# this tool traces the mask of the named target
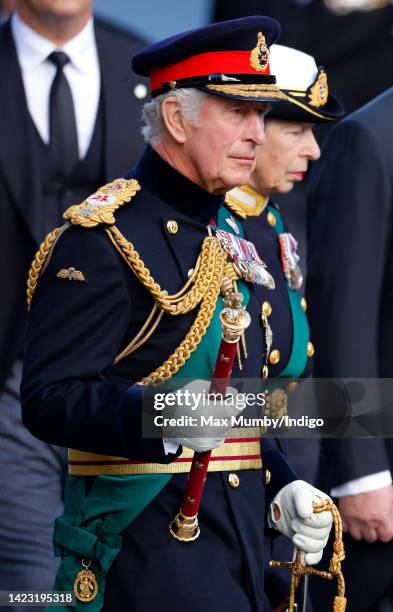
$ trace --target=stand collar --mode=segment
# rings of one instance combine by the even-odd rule
[[[150,191],[156,196],[180,212],[206,225],[213,219],[217,217],[218,210],[224,201],[224,195],[214,195],[209,193],[177,171],[165,161],[148,145],[134,170],[133,175],[140,183],[144,187]]]

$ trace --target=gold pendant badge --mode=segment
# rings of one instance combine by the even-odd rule
[[[252,49],[250,56],[250,64],[256,71],[260,71],[265,72],[269,64],[269,50],[266,44],[265,36],[259,31],[257,44],[254,49]]]
[[[317,78],[313,85],[309,89],[308,95],[310,107],[311,106],[319,108],[327,103],[329,94],[328,90],[327,75],[325,71],[320,68],[318,74]]]
[[[77,599],[81,601],[86,603],[94,600],[97,595],[98,591],[98,586],[96,578],[94,573],[88,569],[91,564],[91,560],[87,563],[83,558],[82,562],[82,566],[85,568],[78,573],[74,583],[74,592]]]

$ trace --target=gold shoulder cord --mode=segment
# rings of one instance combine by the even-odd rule
[[[32,299],[41,273],[52,248],[60,234],[62,233],[64,226],[55,229],[47,235],[36,253],[28,274],[26,294],[27,292],[27,300],[28,310],[30,310]]]
[[[106,230],[111,240],[138,279],[153,297],[156,306],[160,309],[159,320],[154,324],[154,328],[143,339],[143,343],[140,339],[143,328],[121,354],[116,358],[117,362],[132,352],[148,339],[156,327],[163,313],[175,316],[187,313],[200,304],[198,313],[190,329],[179,346],[160,367],[146,377],[142,379],[141,384],[148,385],[157,385],[169,380],[184,364],[200,343],[211,321],[217,301],[223,277],[226,256],[217,239],[213,237],[206,237],[203,242],[201,252],[193,274],[181,291],[173,295],[169,295],[154,280],[132,244],[126,240],[119,230],[114,226]],[[147,320],[151,320],[156,310],[154,307]],[[188,292],[186,289],[192,285]]]
[[[139,183],[135,180],[118,179],[103,186],[94,194],[82,202],[81,204],[72,206],[64,213],[63,218],[72,224],[79,225],[86,228],[91,228],[103,223],[112,225],[115,221],[113,214],[120,206],[131,199],[140,188]],[[32,299],[38,283],[39,278],[44,268],[53,247],[57,239],[65,228],[64,225],[55,229],[47,235],[37,251],[28,274],[27,289],[27,299],[28,309],[30,309]]]
[[[154,306],[148,318],[139,332],[116,358],[115,363],[119,362],[146,342],[158,325],[164,313],[175,316],[190,312],[200,304],[198,313],[190,329],[179,346],[160,367],[143,379],[141,383],[145,385],[152,384],[156,385],[168,380],[181,368],[201,341],[212,319],[224,274],[226,255],[215,237],[209,236],[204,239],[201,251],[193,273],[186,283],[178,293],[170,295],[154,280],[132,243],[128,241],[114,224],[115,220],[113,213],[123,204],[130,201],[140,187],[136,180],[118,179],[100,188],[95,194],[78,205],[70,207],[62,216],[72,224],[90,228],[103,224],[112,226],[104,229],[112,243],[135,275],[154,299]],[[63,228],[57,228],[47,236],[37,252],[29,273],[27,291],[29,308],[40,276],[53,246]]]

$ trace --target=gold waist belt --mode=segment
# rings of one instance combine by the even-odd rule
[[[79,476],[112,475],[132,475],[165,473],[189,473],[194,453],[192,449],[184,448],[182,454],[173,462],[169,464],[149,463],[131,460],[120,457],[100,455],[92,453],[69,449],[68,454],[69,474]],[[209,467],[209,471],[235,471],[249,469],[260,469],[262,465],[260,446],[261,428],[238,428],[231,431],[231,437],[225,440],[224,444],[212,451]]]

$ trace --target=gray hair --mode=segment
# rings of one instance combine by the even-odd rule
[[[145,141],[154,147],[161,143],[164,131],[164,124],[162,116],[161,107],[163,100],[171,96],[177,98],[181,106],[181,110],[184,117],[187,122],[194,127],[198,127],[199,123],[200,106],[208,94],[194,88],[185,88],[181,89],[175,89],[160,95],[144,105],[142,111],[142,119],[144,124],[142,131]]]

